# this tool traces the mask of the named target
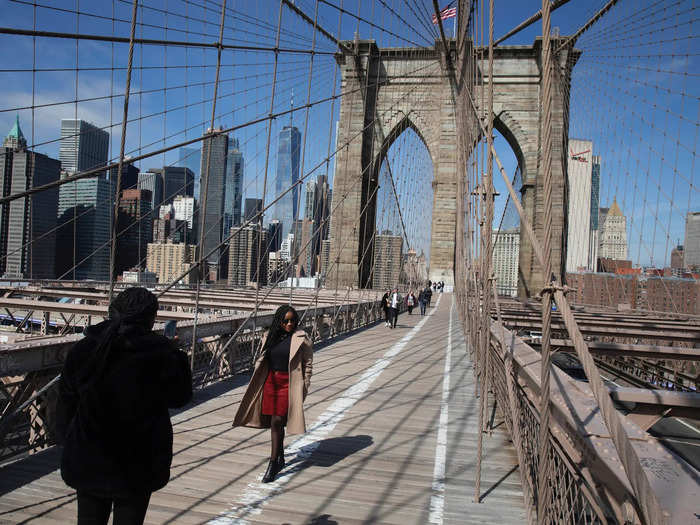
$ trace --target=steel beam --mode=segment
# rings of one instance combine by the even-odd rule
[[[590,341],[586,344],[593,355],[610,357],[617,356],[623,356],[636,357],[642,359],[653,359],[676,360],[700,361],[700,348],[689,348],[669,346],[641,345]],[[575,353],[572,341],[568,339],[552,339],[551,344],[559,350],[569,353]],[[531,341],[527,343],[533,346],[539,346],[539,343]]]

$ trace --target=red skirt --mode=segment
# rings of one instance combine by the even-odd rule
[[[262,415],[286,416],[288,411],[289,372],[274,371],[270,371],[265,382],[263,390],[262,409]]]

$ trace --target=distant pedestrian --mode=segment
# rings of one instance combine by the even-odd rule
[[[415,306],[417,302],[417,300],[413,292],[413,291],[409,292],[409,293],[406,298],[406,302],[407,308],[409,315],[412,315],[412,311]]]
[[[425,291],[426,295],[427,302],[427,306],[430,307],[431,304],[432,294],[433,293],[431,287],[426,287]]]
[[[284,450],[285,425],[290,434],[298,434],[306,432],[303,403],[309,391],[312,372],[313,356],[312,343],[305,331],[297,328],[299,319],[296,310],[288,305],[281,305],[275,313],[271,327],[262,339],[262,351],[256,361],[251,379],[234,418],[233,426],[242,426],[271,429],[271,454],[266,471],[262,479],[263,483],[272,482],[285,465]]]
[[[397,289],[395,288],[392,293],[390,300],[391,320],[391,328],[395,328],[397,321],[399,313],[399,309],[401,304],[401,297]]]
[[[418,300],[420,308],[421,316],[424,316],[425,314],[427,303],[427,301],[426,290],[424,289],[419,292],[419,295]]]
[[[391,291],[387,290],[382,297],[381,302],[382,307],[384,311],[385,321],[385,326],[390,328],[391,312],[390,305],[390,301]]]
[[[143,524],[151,495],[167,484],[170,474],[173,434],[168,409],[184,406],[192,397],[192,382],[187,355],[176,348],[171,340],[152,331],[158,308],[157,298],[145,288],[129,288],[118,295],[109,306],[107,320],[86,329],[85,336],[69,350],[59,382],[59,402],[57,414],[57,432],[63,443],[61,474],[65,482],[77,491],[77,524],[107,524],[111,512],[115,524]]]

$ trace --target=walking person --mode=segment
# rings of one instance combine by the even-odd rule
[[[421,316],[424,316],[425,314],[427,303],[427,299],[426,290],[424,289],[419,292],[419,295],[418,300],[420,308]]]
[[[152,331],[158,308],[157,298],[145,288],[130,288],[120,293],[109,305],[107,320],[86,329],[85,336],[69,350],[59,382],[59,403],[57,409],[57,433],[63,444],[61,475],[66,484],[77,490],[77,524],[82,525],[106,525],[113,511],[113,524],[122,525],[143,524],[152,492],[163,488],[169,480],[172,457],[173,434],[168,409],[184,406],[192,397],[192,381],[187,355],[176,348],[172,341]]]
[[[390,300],[391,320],[391,327],[392,329],[396,327],[401,301],[401,297],[399,293],[397,288],[395,288],[392,293]]]
[[[382,297],[381,301],[382,307],[384,311],[385,321],[385,326],[390,328],[391,322],[390,324],[391,318],[390,299],[391,291],[387,290]]]
[[[304,331],[297,328],[299,320],[296,310],[288,305],[282,305],[276,311],[270,329],[263,338],[261,353],[255,363],[253,375],[234,418],[233,426],[242,426],[271,429],[271,452],[270,459],[262,480],[265,483],[272,482],[285,465],[284,448],[285,426],[289,434],[300,434],[306,431],[303,402],[309,392],[313,358],[312,342]]]
[[[427,286],[425,290],[427,302],[427,306],[430,307],[432,295],[432,290],[430,286]]]
[[[413,309],[417,302],[416,298],[412,291],[410,291],[406,298],[406,302],[407,308],[409,315],[411,315]]]

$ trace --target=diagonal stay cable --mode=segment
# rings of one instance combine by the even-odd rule
[[[121,195],[122,173],[124,160],[127,126],[131,79],[132,70],[135,33],[136,21],[138,9],[138,0],[134,0],[132,9],[131,30],[129,42],[128,62],[127,67],[124,100],[119,160],[117,164],[117,178],[115,192],[114,213],[112,219],[111,238],[110,261],[110,282],[108,299],[111,302],[114,290],[116,258],[116,236],[119,210]]]

